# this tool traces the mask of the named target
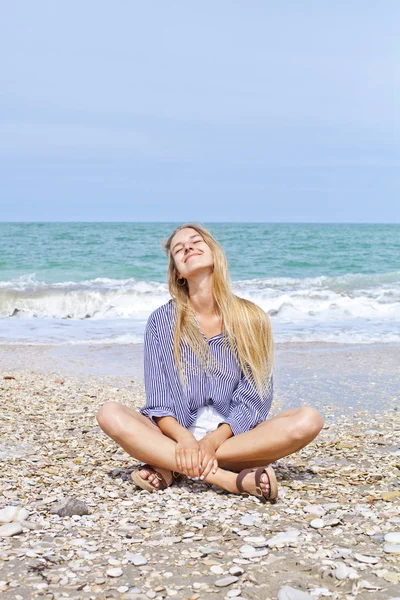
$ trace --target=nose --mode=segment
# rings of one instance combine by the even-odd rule
[[[184,254],[186,255],[189,251],[193,249],[193,245],[192,242],[188,242],[184,244]]]

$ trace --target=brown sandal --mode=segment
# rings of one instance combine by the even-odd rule
[[[143,464],[145,465],[140,465],[132,472],[130,476],[133,482],[139,487],[149,492],[157,491],[166,489],[172,485],[173,481],[178,481],[181,475],[178,473],[173,471],[173,480],[171,484],[167,484],[164,478],[155,468],[148,464]],[[144,479],[140,474],[140,470],[144,470],[148,471],[156,476],[160,483],[159,487],[155,487],[148,479]]]
[[[271,466],[267,465],[268,466],[257,468],[250,468],[242,470],[238,475],[236,481],[236,485],[241,495],[253,495],[257,497],[265,504],[269,501],[274,502],[278,496],[278,485],[274,470]],[[245,477],[251,472],[255,472],[256,492],[253,494],[244,490],[242,482]],[[263,492],[261,486],[261,476],[263,473],[267,473],[269,480],[269,494],[267,497]]]

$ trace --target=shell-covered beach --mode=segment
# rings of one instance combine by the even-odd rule
[[[263,505],[256,499],[235,496],[208,485],[185,480],[165,491],[151,494],[136,488],[128,478],[135,461],[102,433],[94,417],[101,403],[112,400],[138,408],[145,402],[141,376],[128,377],[106,371],[102,375],[85,371],[84,353],[62,363],[46,348],[2,346],[0,350],[1,457],[0,516],[11,523],[0,524],[0,592],[5,599],[45,598],[149,598],[206,599],[210,598],[283,599],[329,598],[334,599],[370,598],[386,600],[400,597],[400,457],[399,346],[314,346],[304,344],[277,348],[276,393],[271,416],[289,407],[310,404],[320,409],[325,419],[324,429],[314,442],[300,452],[275,463],[280,493],[278,503]],[[60,516],[59,503],[73,497],[82,515]]]

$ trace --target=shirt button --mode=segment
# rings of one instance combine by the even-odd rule
[[[213,403],[213,399],[211,398],[209,398],[206,403],[208,405],[212,405]]]

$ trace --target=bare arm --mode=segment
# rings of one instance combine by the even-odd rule
[[[222,443],[228,439],[233,436],[233,434],[230,425],[226,423],[224,423],[213,431],[204,436],[202,439],[212,443],[216,450]]]
[[[183,473],[191,477],[199,477],[200,473],[200,449],[199,444],[191,432],[179,424],[175,418],[170,416],[164,416],[162,417],[157,417],[157,423],[163,433],[168,437],[176,441],[175,452],[175,458],[178,471]]]
[[[168,416],[164,416],[160,417],[154,417],[161,431],[168,437],[178,442],[184,439],[195,439],[191,432],[178,423],[178,422],[174,417]]]

